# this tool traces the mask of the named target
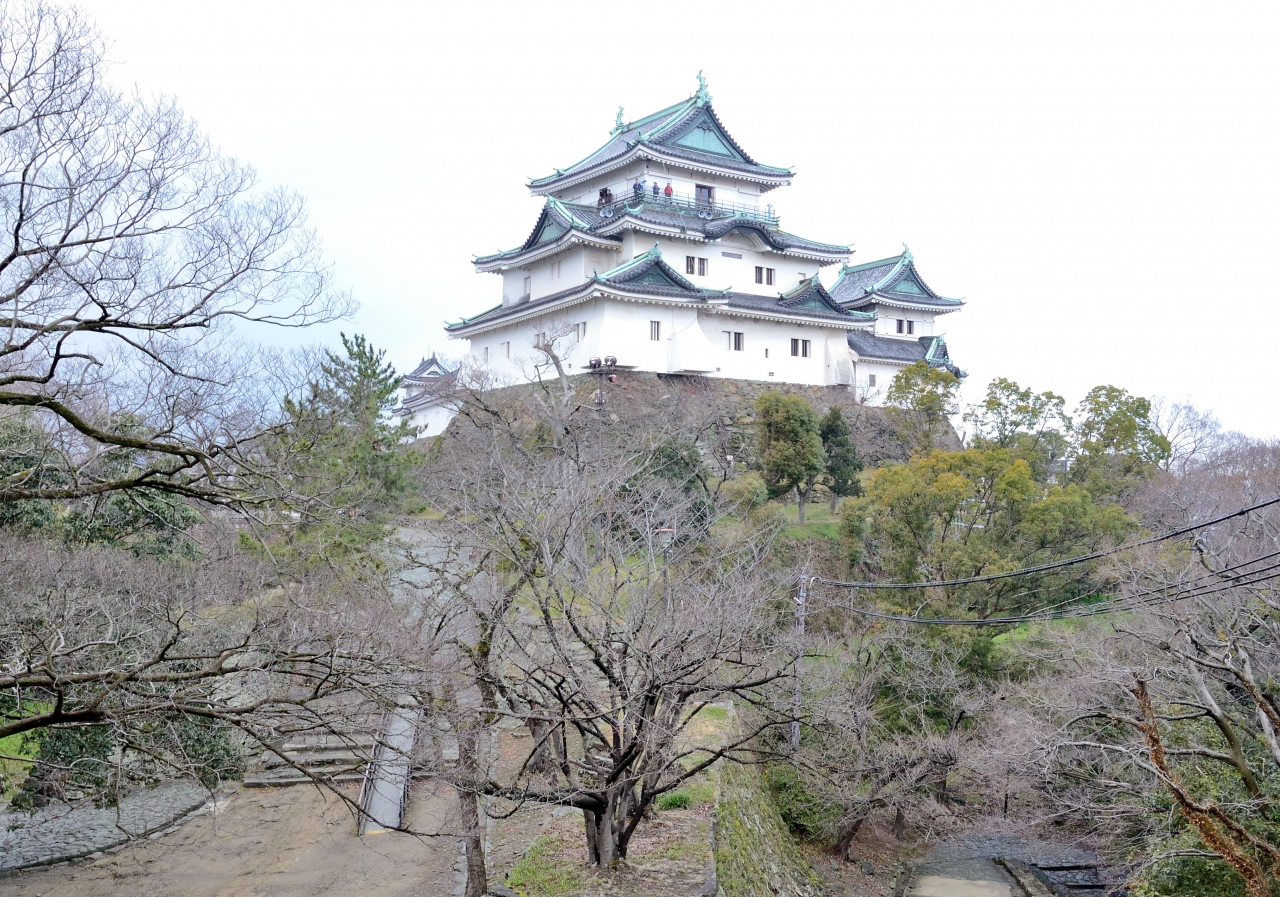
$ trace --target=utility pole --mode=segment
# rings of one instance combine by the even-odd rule
[[[792,751],[798,749],[800,740],[800,714],[802,702],[801,663],[803,648],[803,638],[805,631],[805,622],[808,578],[802,572],[796,598],[795,623],[798,645],[798,651],[793,670],[793,719],[790,725],[789,741]]]

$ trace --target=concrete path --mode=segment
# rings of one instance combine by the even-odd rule
[[[1002,832],[970,832],[936,844],[916,867],[912,885],[907,892],[908,897],[1025,897],[1029,893],[1034,897],[1041,897],[1052,892],[1036,880],[1026,864],[1078,864],[1093,865],[1099,862],[1094,853],[1073,847]],[[1019,870],[1026,875],[1013,875]]]
[[[387,714],[374,756],[367,769],[361,805],[366,815],[362,816],[359,828],[361,834],[376,834],[401,827],[403,811],[412,775],[412,756],[421,709],[407,703]]]
[[[992,880],[971,880],[929,875],[917,878],[913,886],[907,893],[913,897],[1013,897],[1013,892],[1009,884]]]

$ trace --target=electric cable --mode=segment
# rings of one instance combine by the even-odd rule
[[[1016,616],[974,619],[956,618],[925,618],[877,611],[826,600],[825,604],[864,616],[892,621],[924,625],[971,626],[1011,625],[1021,623],[1074,619],[1103,615],[1134,606],[1151,606],[1158,603],[1207,597],[1233,589],[1267,582],[1280,578],[1280,563],[1271,564],[1258,570],[1241,570],[1246,567],[1280,556],[1280,552],[1273,552],[1215,571],[1204,574],[1188,582],[1143,591],[1133,595],[1119,597],[1100,604],[1075,608],[1066,613],[1050,614],[1043,609]],[[1208,579],[1219,580],[1211,585],[1203,586],[1194,585]],[[814,581],[823,582],[815,576]]]
[[[810,580],[834,587],[856,589],[915,589],[974,584],[995,581],[1065,568],[1097,560],[1125,551],[1174,539],[1280,503],[1280,496],[1218,517],[1211,520],[1185,527],[1157,536],[1150,537],[1094,553],[1006,572],[957,579],[907,583],[863,582],[850,582],[814,577]]]

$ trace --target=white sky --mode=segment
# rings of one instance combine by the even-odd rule
[[[500,279],[472,272],[470,257],[517,245],[529,234],[542,201],[529,197],[524,181],[577,161],[606,140],[619,104],[634,119],[691,95],[704,69],[718,114],[746,150],[765,164],[797,166],[795,183],[769,194],[787,230],[816,240],[854,244],[854,264],[896,254],[907,241],[929,285],[970,305],[942,322],[953,357],[970,373],[965,397],[976,400],[994,375],[1065,394],[1072,405],[1094,384],[1111,383],[1144,395],[1189,399],[1252,436],[1280,436],[1280,404],[1273,398],[1280,355],[1280,276],[1274,264],[1280,231],[1278,4],[1161,3],[660,2],[364,3],[88,0],[81,4],[109,37],[116,81],[175,97],[225,151],[257,167],[266,182],[290,186],[306,196],[340,284],[351,288],[363,307],[344,330],[365,332],[404,371],[432,349],[459,355],[440,328],[500,301]]]

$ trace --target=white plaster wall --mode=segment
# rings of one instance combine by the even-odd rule
[[[621,367],[658,373],[704,373],[708,376],[818,385],[849,381],[853,361],[842,330],[790,322],[764,321],[710,308],[658,303],[596,299],[555,314],[513,324],[471,338],[472,363],[483,364],[497,377],[519,383],[533,373],[532,363],[541,357],[533,348],[537,333],[552,334],[575,323],[587,323],[586,335],[582,343],[574,346],[571,335],[557,336],[556,349],[571,371],[581,372],[591,356],[615,355]],[[790,355],[792,338],[810,340],[810,357]],[[745,335],[742,351],[726,348],[725,332]],[[659,321],[660,340],[651,340],[650,322]],[[843,373],[839,362],[850,362],[849,373]],[[510,357],[503,344],[510,342]]]
[[[876,335],[914,339],[921,336],[935,336],[935,316],[931,313],[903,309],[881,308],[877,310],[875,330]],[[905,334],[898,334],[896,328],[898,319],[913,321],[915,325],[913,334],[909,336]]]
[[[545,357],[533,348],[537,334],[543,333],[552,338],[556,352],[564,361],[568,370],[575,372],[585,369],[587,360],[598,351],[602,318],[597,302],[592,300],[551,315],[541,315],[524,322],[517,322],[470,338],[469,363],[486,368],[498,381],[523,382],[533,374],[535,365]],[[575,344],[573,334],[568,332],[573,324],[584,324],[586,328],[585,339]]]
[[[447,404],[439,404],[420,409],[409,417],[409,424],[418,429],[417,438],[436,436],[441,434],[455,415],[453,407]]]

